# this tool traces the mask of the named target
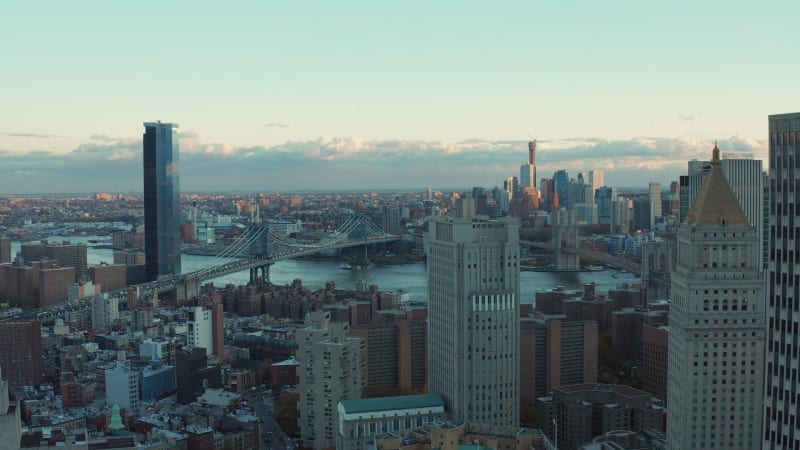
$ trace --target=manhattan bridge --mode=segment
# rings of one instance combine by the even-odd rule
[[[400,240],[400,236],[388,234],[364,215],[352,215],[335,230],[319,239],[313,240],[296,239],[270,229],[267,224],[255,224],[249,227],[220,253],[211,258],[207,267],[192,272],[162,277],[157,280],[127,287],[100,295],[118,298],[120,305],[126,304],[129,292],[133,291],[136,297],[154,297],[167,292],[175,291],[178,301],[190,299],[199,294],[202,282],[241,271],[250,270],[250,281],[269,281],[269,266],[280,260],[294,258],[342,248],[384,243]],[[2,318],[0,321],[27,320],[34,319],[45,320],[50,319],[64,312],[90,309],[90,300],[76,304],[59,305],[31,310]]]

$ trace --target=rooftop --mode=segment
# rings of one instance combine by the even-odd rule
[[[686,223],[693,225],[726,226],[751,226],[750,222],[744,212],[720,166],[719,150],[715,143],[711,165],[711,170],[705,179],[687,216]]]
[[[345,412],[350,414],[359,413],[412,409],[423,408],[444,407],[444,403],[441,397],[435,394],[421,394],[414,395],[391,397],[386,397],[366,399],[348,400],[340,401],[341,405]]]

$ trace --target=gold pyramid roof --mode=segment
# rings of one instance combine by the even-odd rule
[[[686,223],[694,225],[729,226],[751,226],[750,222],[743,210],[720,166],[719,150],[715,142],[712,157],[711,170],[704,180],[699,192],[687,216]]]

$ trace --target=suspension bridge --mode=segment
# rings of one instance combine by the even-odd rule
[[[269,266],[280,260],[295,258],[342,248],[392,242],[400,239],[400,236],[389,234],[372,222],[368,217],[360,215],[352,215],[334,231],[318,239],[305,240],[293,238],[272,230],[266,225],[257,224],[250,227],[222,251],[211,259],[208,266],[199,270],[178,275],[166,276],[152,281],[101,294],[118,299],[120,304],[126,304],[129,290],[134,290],[136,297],[152,297],[175,290],[177,299],[187,300],[198,294],[203,282],[216,278],[249,269],[251,281],[269,281]],[[64,304],[35,309],[2,318],[0,321],[39,319],[49,319],[63,312],[85,310],[90,307],[90,301],[84,301],[78,304]]]

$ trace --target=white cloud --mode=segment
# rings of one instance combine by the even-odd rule
[[[197,132],[190,130],[180,134],[181,180],[183,190],[302,189],[370,189],[432,186],[443,187],[495,186],[508,176],[518,176],[519,165],[527,161],[527,140],[490,141],[474,139],[453,143],[413,140],[367,140],[354,137],[321,136],[316,140],[290,141],[274,146],[239,147],[225,143],[205,142]],[[618,186],[644,186],[651,180],[667,183],[685,172],[688,159],[709,159],[715,141],[705,138],[672,138],[643,136],[624,140],[612,140],[596,137],[580,137],[538,141],[537,154],[538,178],[549,177],[557,170],[566,168],[573,177],[580,171],[605,170],[608,184]],[[6,153],[0,166],[0,192],[9,193],[40,192],[41,185],[23,173],[39,171],[65,192],[96,191],[136,191],[141,189],[141,138],[112,138],[98,133],[68,154],[44,152]],[[766,158],[766,141],[743,136],[733,136],[719,141],[721,152],[751,153],[757,158]]]

